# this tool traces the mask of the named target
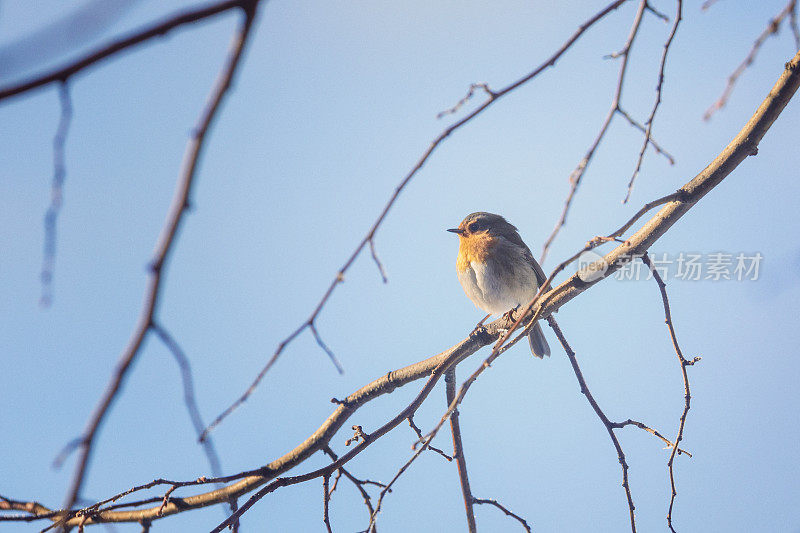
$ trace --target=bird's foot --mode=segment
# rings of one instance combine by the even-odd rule
[[[515,322],[514,314],[519,308],[521,306],[517,305],[516,307],[509,310],[501,316],[503,318],[511,322]]]

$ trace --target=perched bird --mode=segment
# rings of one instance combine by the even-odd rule
[[[476,306],[489,314],[509,313],[533,299],[540,285],[545,282],[546,277],[541,267],[533,257],[530,250],[521,238],[516,228],[499,215],[485,212],[476,212],[467,216],[458,227],[446,230],[459,235],[459,248],[456,266],[459,280],[466,294]],[[535,357],[550,356],[550,350],[540,325],[536,322],[528,335],[531,351]]]

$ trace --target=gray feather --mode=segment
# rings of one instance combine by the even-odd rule
[[[530,347],[533,355],[539,358],[543,358],[545,356],[550,356],[550,349],[539,323],[537,322],[531,330],[528,336]]]

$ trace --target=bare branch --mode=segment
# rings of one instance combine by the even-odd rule
[[[0,521],[23,521],[28,522],[38,520],[44,518],[52,518],[60,516],[63,513],[59,511],[54,511],[37,502],[31,502],[19,501],[0,495],[0,510],[7,511],[20,511],[29,514],[23,515],[6,515],[0,516]]]
[[[646,149],[651,140],[651,136],[654,119],[661,102],[665,68],[668,54],[679,25],[682,19],[682,0],[676,0],[676,13],[673,25],[669,35],[664,45],[659,70],[657,87],[656,88],[656,99],[651,110],[648,120],[645,122],[646,126],[645,137],[642,144],[634,171],[629,181],[625,197],[622,203],[627,203],[631,195],[635,181],[640,171]],[[662,152],[655,143],[651,143],[657,152]],[[666,153],[671,165],[675,161]]]
[[[199,411],[195,397],[191,367],[188,358],[174,338],[158,323],[153,320],[151,327],[153,331],[165,345],[175,359],[180,369],[184,394],[184,402],[191,421],[199,438],[205,426]],[[210,470],[214,477],[222,476],[221,464],[211,439],[204,439],[201,443],[209,464]]]
[[[789,14],[789,24],[792,31],[795,43],[795,48],[800,49],[800,27],[798,24],[798,14],[797,16],[798,6],[796,0],[791,0],[792,8]]]
[[[634,513],[635,509],[629,484],[628,471],[628,466],[625,455],[619,442],[613,430],[614,426],[599,406],[588,388],[577,361],[575,353],[571,348],[554,318],[551,316],[546,319],[556,334],[569,359],[580,386],[581,393],[585,395],[591,406],[605,427],[612,441],[613,446],[616,450],[622,470],[622,485],[624,489],[629,511],[630,523],[632,532],[636,533],[636,526]]]
[[[648,2],[646,5],[646,9],[655,16],[660,19],[666,23],[670,22],[669,21],[669,17],[656,9]]]
[[[492,91],[487,83],[483,82],[480,82],[471,84],[465,97],[463,98],[452,107],[437,114],[437,118],[440,119],[448,115],[457,113],[461,108],[469,102],[477,91],[482,90],[488,96],[489,100],[495,98],[496,94]]]
[[[172,250],[178,228],[185,214],[199,159],[207,133],[215,117],[220,104],[229,88],[251,30],[258,1],[247,3],[233,3],[242,8],[244,19],[233,40],[231,51],[210,96],[186,149],[184,166],[181,170],[174,198],[164,227],[156,247],[155,256],[151,264],[150,278],[143,307],[131,338],[120,357],[115,371],[100,402],[91,417],[83,434],[80,445],[81,451],[64,507],[70,510],[78,499],[88,466],[94,439],[130,368],[142,345],[142,341],[152,325],[160,293],[163,268]],[[157,27],[149,32],[153,36],[164,32]],[[193,17],[183,16],[188,21],[197,20],[196,12]],[[170,26],[161,26],[168,29],[178,24],[174,23]]]
[[[44,255],[41,274],[42,292],[40,303],[43,307],[49,307],[52,302],[52,288],[56,248],[56,223],[63,201],[63,186],[66,175],[65,152],[66,139],[73,113],[68,82],[63,80],[59,86],[59,98],[61,109],[61,114],[58,126],[53,141],[53,155],[54,171],[51,189],[51,203],[45,215]]]
[[[612,423],[612,427],[616,429],[628,426],[635,426],[655,436],[664,442],[669,449],[673,448],[674,444],[661,434],[661,433],[641,422],[630,419],[623,422]],[[686,455],[691,458],[692,454],[685,450],[678,448],[677,453]]]
[[[371,497],[364,487],[367,485],[373,485],[382,488],[386,486],[385,484],[367,479],[362,480],[352,475],[348,470],[341,466],[336,472],[336,480],[333,487],[330,489],[329,494],[332,494],[336,487],[340,475],[343,475],[352,482],[361,495],[367,508],[368,514],[370,517],[374,511],[374,509],[371,503]],[[327,445],[322,448],[324,452],[335,461],[338,460],[338,455]]]
[[[624,109],[620,107],[617,112],[633,127],[642,133],[646,135],[646,145],[650,146],[659,154],[666,158],[670,165],[675,165],[675,158],[660,145],[652,136],[647,137],[647,132],[648,128],[643,125],[635,119]]]
[[[468,531],[472,533],[477,532],[473,505],[475,499],[471,490],[468,475],[465,455],[464,453],[459,420],[459,412],[457,408],[454,408],[450,417],[451,430],[453,441],[453,456],[457,462],[459,478],[463,496],[468,527]],[[447,406],[451,405],[455,399],[456,379],[455,368],[451,368],[445,375]]]
[[[235,8],[244,8],[253,2],[246,0],[228,0],[198,9],[189,11],[175,15],[160,23],[134,31],[128,36],[112,42],[89,54],[57,70],[40,75],[22,83],[0,88],[0,101],[21,94],[26,93],[54,82],[64,82],[76,74],[85,70],[89,67],[122,51],[147,41],[155,37],[162,36],[177,27],[205,19]]]
[[[329,485],[330,475],[323,475],[323,521],[326,527],[327,533],[332,533],[332,530],[329,517],[329,508],[330,496]]]
[[[796,17],[796,0],[790,0],[790,2],[782,9],[780,13],[770,20],[766,28],[759,36],[754,43],[750,51],[746,57],[728,78],[726,86],[718,100],[711,105],[704,113],[703,119],[707,121],[712,117],[715,112],[723,108],[726,104],[739,78],[744,72],[754,61],[761,47],[767,38],[778,33],[781,23],[788,16],[790,20],[790,25],[793,29],[795,37],[796,45],[799,49],[800,34],[797,30]]]
[[[322,339],[318,332],[314,323],[313,322],[308,325],[318,345],[323,349],[330,359],[339,373],[339,374],[343,374],[344,370],[341,364],[338,360],[335,355],[326,344]]]
[[[678,446],[683,437],[683,433],[691,399],[690,387],[686,368],[696,363],[701,358],[686,359],[683,354],[678,344],[671,315],[666,289],[666,285],[657,270],[653,266],[646,252],[642,257],[643,262],[649,267],[658,286],[661,294],[665,313],[665,322],[668,327],[670,338],[679,361],[683,379],[685,398],[684,408],[680,418],[678,432],[667,464],[671,483],[671,495],[667,518],[667,522],[671,531],[675,533],[672,521],[672,514],[674,503],[677,493],[675,484],[673,467],[674,459],[679,450]]]
[[[416,447],[420,442],[424,440],[424,436],[418,426],[414,423],[413,416],[408,418],[409,425],[416,434],[418,439],[412,447],[412,449],[416,449]],[[453,458],[440,449],[432,446],[429,443],[428,449],[433,452],[437,453],[450,462],[454,459]]]
[[[518,515],[512,512],[502,505],[495,500],[491,499],[484,499],[474,498],[473,501],[474,504],[486,504],[494,506],[499,509],[503,512],[508,516],[515,519],[520,522],[520,523],[525,530],[530,533],[531,529],[527,521]]]
[[[383,283],[388,283],[388,278],[385,270],[383,265],[377,255],[374,242],[374,238],[369,240],[370,251],[372,258],[376,265],[378,269],[382,279]]]
[[[570,189],[566,199],[559,219],[551,234],[544,243],[539,263],[543,265],[550,247],[563,226],[566,224],[567,216],[583,176],[596,151],[608,130],[613,118],[619,110],[627,67],[631,49],[638,33],[647,2],[647,0],[640,0],[639,6],[635,15],[634,20],[625,45],[622,50],[614,55],[614,57],[622,57],[617,83],[611,105],[597,136],[569,178]]]

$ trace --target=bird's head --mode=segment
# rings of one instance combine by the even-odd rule
[[[458,234],[461,239],[469,239],[473,237],[481,237],[485,236],[496,237],[502,236],[507,238],[516,235],[518,236],[517,229],[500,215],[484,212],[478,212],[467,215],[457,228],[448,229],[447,231]]]

